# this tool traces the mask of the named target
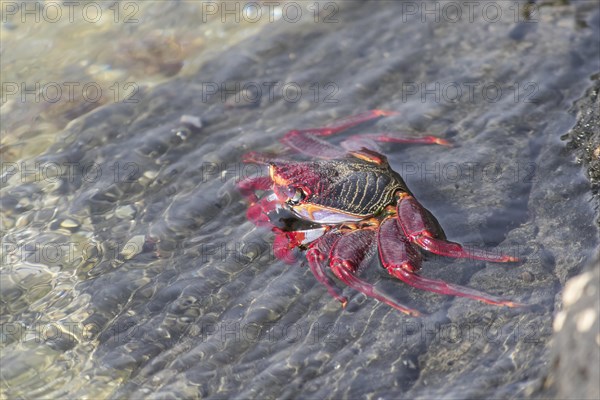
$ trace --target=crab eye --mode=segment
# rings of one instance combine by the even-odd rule
[[[290,194],[294,193],[287,201],[288,204],[292,205],[296,205],[300,203],[304,198],[305,196],[303,191],[299,188],[290,188]]]

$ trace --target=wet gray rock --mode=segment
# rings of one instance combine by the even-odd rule
[[[553,396],[560,398],[595,399],[600,398],[600,267],[600,255],[598,252],[583,273],[568,280],[562,294],[562,310],[556,314],[553,325],[555,333],[551,342],[553,355],[551,370],[545,382],[540,397]],[[574,128],[562,138],[569,140],[568,147],[577,157],[577,161],[587,169],[587,176],[597,201],[600,172],[600,105],[598,95],[600,87],[597,75],[595,83],[575,105],[574,109],[577,113],[577,122]]]
[[[583,272],[567,281],[562,292],[562,303],[554,319],[553,325],[555,333],[551,342],[552,350],[552,364],[543,386],[534,397],[547,397],[589,399],[600,399],[600,329],[599,325],[600,313],[599,295],[600,287],[600,256],[598,252]],[[598,170],[600,159],[595,153],[600,144],[600,109],[598,101],[598,81],[596,76],[595,85],[588,89],[583,97],[577,100],[573,109],[577,115],[577,122],[573,128],[561,138],[569,141],[567,148],[577,157],[577,162],[584,166],[596,201],[598,193]]]

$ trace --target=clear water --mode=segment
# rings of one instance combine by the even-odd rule
[[[58,20],[39,2],[39,23],[17,3],[14,10],[3,3],[2,48],[2,268],[1,272],[2,396],[8,398],[54,398],[65,395],[86,398],[158,397],[271,398],[527,397],[538,391],[548,366],[552,319],[564,280],[580,271],[597,245],[594,204],[585,177],[559,138],[576,123],[572,103],[592,85],[591,76],[600,70],[599,7],[595,1],[558,2],[482,2],[472,9],[460,2],[343,2],[292,3],[284,9],[239,5],[239,22],[217,2],[135,2],[102,4],[102,17],[93,23],[92,9],[75,9],[72,23],[65,8]],[[391,164],[405,179],[417,198],[437,217],[450,240],[527,257],[523,263],[509,266],[428,256],[421,273],[542,306],[538,311],[508,310],[411,289],[387,277],[375,262],[365,275],[401,301],[429,314],[421,319],[410,318],[346,288],[351,303],[343,311],[305,267],[286,265],[272,257],[270,233],[258,230],[245,218],[246,203],[235,189],[236,180],[265,172],[239,162],[247,150],[279,150],[274,141],[290,129],[322,126],[338,118],[375,108],[400,111],[402,115],[362,126],[350,133],[397,131],[410,135],[436,134],[452,141],[456,146],[390,146],[385,149]],[[40,96],[21,93],[36,84],[40,83]],[[104,94],[94,101],[95,87]]]

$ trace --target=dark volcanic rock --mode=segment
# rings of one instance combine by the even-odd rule
[[[577,124],[569,133],[563,136],[563,139],[569,140],[568,148],[576,154],[578,162],[582,163],[587,169],[587,174],[591,184],[593,192],[598,196],[600,187],[600,98],[600,73],[595,75],[594,86],[588,89],[585,96],[578,100],[575,105],[573,110],[577,112]]]

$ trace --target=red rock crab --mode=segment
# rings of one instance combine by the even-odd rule
[[[448,257],[467,258],[496,262],[514,262],[519,260],[514,257],[493,254],[483,250],[468,250],[458,243],[447,241],[444,232],[434,216],[417,201],[399,174],[392,170],[385,156],[378,151],[378,142],[436,144],[449,145],[445,140],[431,136],[419,138],[404,138],[388,133],[355,135],[342,142],[341,148],[322,139],[367,121],[396,113],[379,110],[373,110],[365,113],[340,120],[325,128],[289,131],[280,141],[291,150],[316,159],[307,161],[295,161],[274,155],[251,152],[244,156],[244,162],[268,165],[270,175],[241,181],[238,186],[243,195],[250,200],[247,217],[258,226],[270,225],[276,235],[273,246],[275,255],[289,263],[295,262],[294,251],[305,250],[309,266],[316,279],[325,285],[331,295],[345,306],[348,301],[325,271],[328,265],[336,277],[350,287],[387,304],[409,315],[418,316],[419,312],[400,303],[371,284],[361,279],[357,274],[376,251],[383,266],[389,274],[416,288],[441,294],[465,297],[500,306],[517,307],[518,303],[469,288],[423,277],[418,272],[421,266],[421,250]],[[305,224],[304,228],[276,227],[271,216],[283,209],[292,213],[295,218]],[[256,191],[264,191],[268,194],[259,199]]]

